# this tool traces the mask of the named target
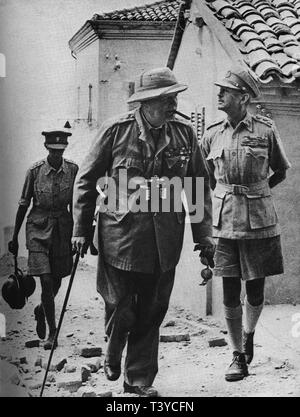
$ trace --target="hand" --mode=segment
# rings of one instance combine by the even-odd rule
[[[80,253],[81,258],[83,258],[86,253],[89,246],[89,240],[85,237],[79,237],[75,236],[77,237],[73,237],[71,241],[72,243],[72,250],[76,253]]]
[[[9,252],[13,254],[14,256],[18,256],[18,252],[19,248],[18,239],[15,239],[11,240],[8,244],[8,248]]]
[[[209,265],[213,269],[215,265],[214,261],[215,245],[212,240],[211,243],[207,245],[197,244],[195,246],[193,251],[200,250],[200,254],[199,255],[201,263],[205,265]]]

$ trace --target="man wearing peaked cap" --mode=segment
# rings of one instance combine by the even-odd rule
[[[215,85],[246,93],[250,94],[252,98],[257,98],[261,95],[256,81],[253,76],[248,70],[238,66],[234,67],[227,72],[224,78],[219,81],[215,82]]]
[[[26,245],[29,252],[27,274],[40,277],[42,291],[41,296],[41,303],[34,308],[37,334],[43,340],[46,336],[46,321],[49,328],[49,335],[44,345],[44,349],[52,349],[56,329],[55,308],[54,299],[59,290],[62,278],[70,274],[72,265],[72,256],[71,237],[73,224],[71,210],[73,186],[78,167],[75,163],[63,158],[64,151],[68,144],[67,138],[73,134],[65,129],[55,129],[41,132],[45,139],[44,145],[48,151],[48,157],[32,165],[27,172],[16,217],[13,239],[9,244],[9,249],[16,257],[18,253],[18,235],[28,209],[31,204],[31,209],[27,218],[26,229]]]
[[[73,245],[84,255],[91,238],[92,223],[97,196],[94,192],[98,178],[105,177],[106,172],[119,191],[126,177],[126,186],[117,196],[116,206],[99,211],[94,242],[98,249],[97,289],[105,301],[105,328],[108,340],[104,365],[105,376],[111,381],[120,378],[122,353],[127,342],[124,376],[124,391],[144,396],[158,396],[152,385],[158,370],[159,328],[167,311],[177,265],[182,247],[186,213],[174,211],[175,190],[160,188],[159,207],[151,209],[153,184],[163,187],[163,178],[183,180],[186,176],[191,177],[194,185],[197,177],[204,177],[204,218],[196,220],[192,225],[193,237],[202,253],[211,259],[213,254],[213,242],[211,238],[211,205],[208,178],[195,134],[190,124],[175,116],[178,93],[185,90],[187,86],[178,83],[170,68],[156,68],[139,73],[135,83],[135,92],[127,102],[140,102],[140,108],[105,123],[100,130],[80,169],[75,183],[73,212],[74,216]],[[136,190],[129,187],[127,183],[140,184],[139,207],[146,206],[147,210],[134,210]],[[103,189],[108,201],[114,198],[114,186]],[[170,210],[162,211],[162,201],[167,198],[170,203]]]
[[[213,232],[217,242],[215,256],[215,275],[223,276],[224,311],[233,353],[233,360],[225,374],[225,380],[230,381],[240,380],[248,375],[248,366],[253,358],[253,341],[255,328],[263,307],[265,277],[283,273],[282,254],[277,216],[273,203],[270,189],[285,179],[287,170],[290,166],[277,130],[272,120],[263,116],[250,114],[248,108],[251,97],[256,98],[260,95],[257,82],[245,68],[235,67],[227,72],[224,78],[215,83],[220,89],[218,95],[218,108],[226,113],[228,117],[209,126],[201,142],[202,154],[206,158],[213,195]],[[246,291],[244,323],[242,307],[240,302],[241,280],[245,282]]]

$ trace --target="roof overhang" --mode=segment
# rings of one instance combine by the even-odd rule
[[[172,40],[176,22],[134,21],[108,20],[88,20],[83,26],[69,41],[69,46],[73,56],[77,54],[98,39],[139,39],[143,40],[147,39],[158,40]]]

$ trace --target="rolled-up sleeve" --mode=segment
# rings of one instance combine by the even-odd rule
[[[272,130],[272,132],[270,136],[270,149],[269,147],[270,152],[269,156],[270,166],[273,172],[286,170],[291,167],[291,165],[286,155],[280,136],[278,131],[275,125],[273,125]]]
[[[33,196],[34,188],[34,179],[32,170],[29,169],[26,174],[25,180],[22,191],[21,197],[18,203],[20,206],[24,206],[29,207],[31,203],[31,200]]]
[[[104,176],[109,167],[111,160],[111,153],[113,136],[112,133],[112,126],[108,127],[103,125],[96,137],[78,172],[74,185],[73,202],[73,215],[74,221],[73,236],[77,236],[90,238],[92,234],[92,225],[98,193],[96,189],[96,184],[98,179]]]

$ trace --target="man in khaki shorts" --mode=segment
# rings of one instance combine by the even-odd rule
[[[218,108],[228,114],[226,118],[210,125],[207,130],[201,143],[201,147],[209,171],[211,187],[214,191],[213,198],[213,223],[214,235],[217,239],[215,258],[215,275],[223,276],[223,284],[225,317],[233,350],[233,360],[224,376],[227,381],[234,381],[242,379],[248,374],[247,364],[251,363],[253,356],[253,339],[255,328],[263,307],[265,277],[283,273],[282,253],[277,218],[270,189],[285,179],[287,170],[290,166],[277,130],[272,120],[262,116],[248,113],[250,98],[259,96],[258,85],[247,69],[237,67],[228,72],[223,80],[215,83],[220,89],[218,96]],[[241,280],[245,281],[246,292],[244,330],[242,326],[242,308],[240,300]],[[273,173],[269,176],[270,168]]]

